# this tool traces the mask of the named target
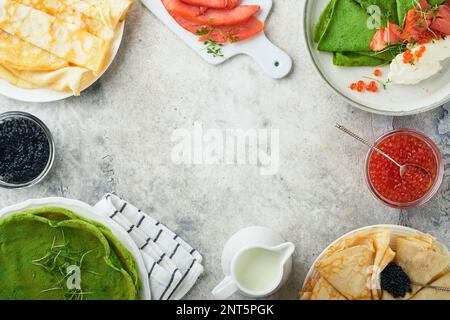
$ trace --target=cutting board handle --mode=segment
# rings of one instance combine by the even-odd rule
[[[266,74],[275,79],[279,79],[288,75],[292,68],[292,60],[288,54],[276,46],[263,34],[252,39],[242,48],[244,53],[252,57],[261,67]]]

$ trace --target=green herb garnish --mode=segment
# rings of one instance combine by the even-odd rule
[[[224,57],[224,56],[222,51],[223,45],[216,42],[212,40],[208,40],[204,42],[205,48],[208,54],[209,54],[214,57]]]
[[[65,282],[70,276],[74,275],[75,271],[68,273],[66,269],[70,266],[76,266],[82,270],[83,265],[83,261],[87,255],[93,252],[95,250],[91,250],[84,252],[78,252],[70,250],[62,232],[62,238],[63,240],[61,244],[56,244],[56,237],[54,237],[52,244],[45,255],[41,257],[31,261],[32,264],[41,267],[50,273],[54,274],[58,280],[54,286],[54,287],[42,290],[41,293],[53,291],[60,291],[63,293],[65,300],[84,300],[85,295],[92,294],[92,292],[85,292],[81,289],[68,289],[68,288]],[[84,270],[86,272],[97,274],[94,271]]]

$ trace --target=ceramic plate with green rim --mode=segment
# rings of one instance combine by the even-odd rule
[[[342,96],[350,103],[359,108],[373,113],[398,116],[421,113],[442,105],[450,100],[450,74],[449,61],[445,61],[442,70],[434,76],[415,85],[400,85],[388,84],[386,91],[380,86],[379,92],[375,93],[368,92],[360,93],[349,88],[349,84],[362,80],[371,81],[364,77],[373,77],[374,67],[341,67],[333,64],[333,53],[317,50],[317,44],[314,40],[314,29],[322,13],[329,4],[331,0],[305,0],[304,9],[304,33],[309,53],[313,63],[320,75],[333,90]],[[344,20],[343,30],[357,30],[358,27],[365,28],[363,20],[352,17],[351,21],[362,21],[362,26],[358,25],[353,26],[347,25]],[[389,70],[389,65],[378,67],[384,75],[376,80],[386,81]],[[351,5],[357,4],[355,0],[336,0],[339,2],[344,1]],[[352,34],[345,41],[353,41]],[[360,34],[364,31],[355,31],[355,34]],[[354,41],[353,45],[358,46],[358,41]],[[362,37],[353,37],[360,39]]]
[[[0,281],[4,284],[0,293],[0,299],[45,299],[54,300],[61,299],[74,300],[95,299],[114,300],[147,299],[151,298],[145,266],[138,248],[126,232],[103,216],[99,214],[91,207],[81,202],[62,198],[49,198],[45,199],[32,200],[0,210],[0,262],[3,267],[0,271]]]

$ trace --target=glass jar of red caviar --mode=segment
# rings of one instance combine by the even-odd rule
[[[441,151],[433,141],[421,132],[409,129],[399,129],[387,133],[380,137],[374,144],[389,155],[401,165],[408,164],[420,166],[430,173],[429,177],[422,172],[415,172],[413,170],[401,177],[399,168],[393,163],[373,150],[370,150],[367,156],[365,168],[366,172],[366,179],[369,189],[376,198],[391,207],[404,209],[417,207],[426,203],[436,194],[443,180],[444,168]]]

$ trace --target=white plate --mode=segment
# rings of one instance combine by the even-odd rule
[[[311,277],[315,276],[318,272],[315,267],[316,263],[320,260],[331,247],[335,245],[339,242],[348,237],[351,237],[360,232],[364,232],[371,229],[378,228],[388,228],[392,230],[391,235],[391,241],[390,246],[395,252],[395,246],[396,240],[398,236],[407,236],[416,234],[420,234],[424,235],[425,233],[411,228],[397,225],[391,225],[385,224],[387,225],[377,225],[369,226],[357,229],[350,232],[342,236],[329,245],[317,258],[314,262],[309,270],[305,279],[302,288],[302,292],[305,285]],[[441,243],[438,244],[442,245]]]
[[[198,41],[198,37],[182,28],[169,14],[160,0],[141,0],[146,7],[150,10],[192,49],[196,52],[207,62],[214,65],[219,64],[236,55],[241,54],[246,54],[252,57],[260,66],[267,75],[273,78],[278,79],[282,78],[289,74],[292,67],[292,59],[283,51],[272,43],[266,36],[264,32],[250,39],[232,44],[225,44],[222,50],[224,57],[214,57],[208,54],[205,49],[203,43]],[[261,10],[257,16],[263,22],[267,19],[272,7],[272,0],[243,0],[241,4],[256,4],[261,6]]]
[[[64,92],[48,89],[26,89],[17,87],[4,80],[0,80],[0,94],[16,100],[28,102],[39,102],[37,103],[51,102],[65,99],[74,95],[69,92]],[[110,59],[98,76],[95,78],[84,88],[81,91],[85,90],[93,84],[104,74],[111,64],[116,56],[122,40],[125,22],[123,20],[117,27],[115,38],[110,50],[111,52]]]
[[[51,197],[53,198],[36,199],[28,200],[24,202],[4,208],[5,209],[0,210],[0,218],[16,213],[27,210],[45,207],[58,207],[72,211],[77,214],[86,218],[100,223],[110,229],[117,238],[133,255],[137,265],[139,277],[141,281],[141,299],[146,300],[151,300],[151,295],[147,273],[143,259],[137,246],[128,234],[122,229],[102,215],[96,212],[94,208],[80,201],[63,198]]]
[[[416,85],[408,86],[390,85],[386,91],[382,89],[377,93],[359,93],[348,88],[349,84],[355,82],[373,74],[374,67],[339,67],[332,65],[332,53],[321,52],[316,49],[317,45],[313,40],[313,29],[320,15],[330,0],[306,0],[304,10],[304,28],[305,38],[311,58],[316,68],[322,77],[331,88],[338,93],[346,98],[350,103],[359,108],[374,113],[389,115],[404,115],[415,114],[433,109],[444,104],[450,100],[450,68],[446,67],[437,75]],[[388,74],[389,66],[380,67],[384,76]]]

